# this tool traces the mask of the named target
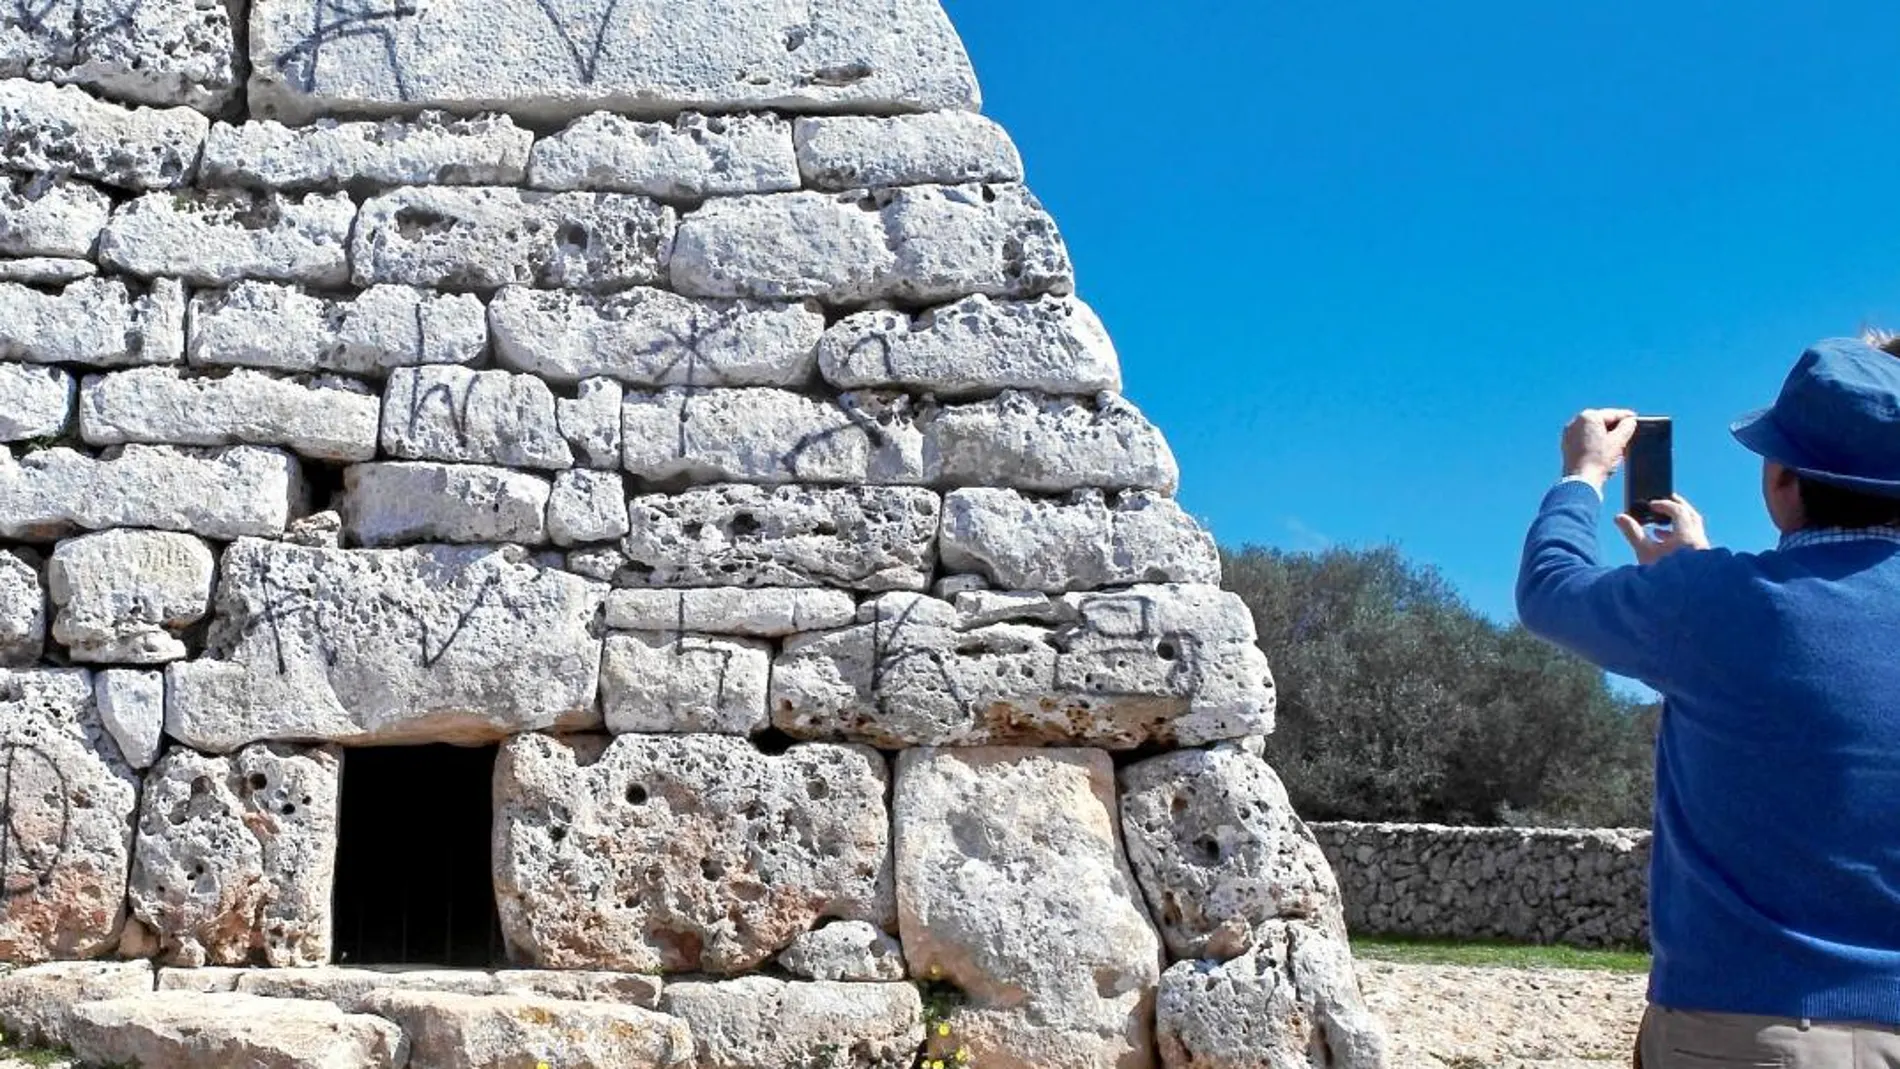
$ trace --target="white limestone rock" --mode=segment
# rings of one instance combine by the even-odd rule
[[[620,473],[580,469],[559,473],[555,478],[547,510],[548,537],[554,544],[565,547],[584,543],[613,541],[628,534],[627,496]]]
[[[924,481],[925,441],[907,395],[846,394],[835,402],[817,400],[792,391],[764,388],[711,389],[674,388],[657,393],[629,393],[623,405],[624,469],[638,478],[654,481],[832,484],[916,484]]]
[[[836,586],[859,590],[923,589],[935,567],[940,501],[933,492],[914,488],[722,485],[688,490],[678,494],[644,494],[630,499],[630,531],[621,548],[638,580],[617,585],[658,586]]]
[[[1000,591],[981,589],[955,591],[951,596],[957,615],[957,626],[964,630],[1015,621],[1055,622],[1061,617],[1057,607],[1044,593],[1029,591]]]
[[[86,534],[60,542],[49,559],[47,574],[49,593],[56,610],[51,633],[75,661],[99,663],[156,664],[181,659],[189,653],[179,633],[202,618],[208,609],[216,560],[207,544],[190,534],[122,529]]]
[[[966,488],[945,495],[940,548],[946,568],[982,574],[1000,588],[1054,593],[1139,583],[1220,583],[1220,561],[1213,537],[1171,499],[1157,493],[1136,490],[1107,496],[1087,490],[1060,501],[1032,498],[1008,489]]]
[[[95,276],[99,270],[91,261],[53,257],[26,257],[15,259],[0,259],[0,284],[12,283],[35,287],[63,286],[68,283]]]
[[[53,172],[34,175],[0,175],[0,255],[22,257],[59,257],[83,259],[92,255],[94,245],[111,211],[111,200],[103,191]]]
[[[346,537],[352,545],[378,547],[428,542],[545,544],[548,540],[550,485],[544,477],[499,467],[428,462],[384,462],[353,465],[344,471],[344,488],[339,508]]]
[[[512,185],[524,181],[533,134],[516,126],[506,114],[463,118],[427,111],[411,119],[364,122],[321,121],[307,126],[288,126],[269,120],[234,125],[220,122],[209,128],[198,178],[202,184],[297,190],[377,189],[408,185]]]
[[[856,921],[838,921],[799,935],[777,959],[777,963],[789,973],[814,980],[859,982],[904,980],[908,973],[898,941],[868,922]]]
[[[131,860],[132,821],[139,792],[139,776],[125,763],[96,711],[89,672],[75,669],[0,670],[0,774],[9,803],[5,822],[11,846],[0,865],[0,887],[6,895],[6,908],[0,911],[0,959],[19,964],[96,957],[113,949],[125,915],[126,874]]]
[[[909,749],[898,757],[894,803],[900,935],[913,977],[941,977],[970,996],[947,1021],[977,1065],[1034,1066],[1077,1065],[1151,1066],[1153,994],[1162,968],[1161,947],[1121,853],[1115,822],[1114,770],[1108,755],[1095,749]]]
[[[691,634],[679,631],[613,632],[606,637],[601,674],[601,696],[607,730],[615,734],[638,733],[748,735],[769,726],[766,707],[768,677],[772,658],[770,643],[755,639]]]
[[[850,315],[828,329],[818,345],[819,365],[826,380],[843,389],[898,388],[931,393],[943,399],[985,396],[1003,389],[1020,389],[1055,395],[1089,395],[1120,390],[1119,358],[1106,330],[1092,309],[1074,296],[1046,296],[1027,301],[996,301],[980,294],[912,316],[895,310],[871,310]]]
[[[28,550],[0,550],[0,668],[30,666],[38,661],[43,654],[47,620],[46,599],[35,555]]]
[[[135,769],[148,769],[157,759],[161,747],[164,711],[164,673],[154,670],[126,669],[107,669],[94,674],[94,699],[102,721],[116,742],[127,763]]]
[[[682,219],[669,265],[674,290],[690,296],[780,299],[816,298],[830,304],[860,304],[874,301],[941,302],[976,294],[1021,298],[1072,290],[1072,271],[1066,247],[1040,202],[1020,184],[924,186],[833,194],[812,191],[716,199]]]
[[[595,702],[601,643],[591,632],[606,592],[604,585],[526,563],[522,549],[434,546],[397,550],[325,550],[244,538],[224,552],[205,656],[168,669],[167,734],[199,749],[221,753],[255,740],[273,738],[351,742],[486,742],[522,731],[587,729],[601,724]]]
[[[191,296],[188,360],[198,366],[237,366],[297,372],[329,372],[379,378],[393,368],[434,364],[475,364],[484,357],[487,347],[486,313],[479,298],[463,294],[440,294],[405,286],[379,285],[347,297],[320,296],[295,286],[245,280],[227,289],[197,291]]]
[[[67,284],[57,293],[46,293],[22,284],[0,284],[0,360],[113,367],[177,363],[182,360],[185,324],[185,289],[176,280],[160,279],[141,286],[121,279],[85,278]]]
[[[64,433],[71,419],[76,389],[71,375],[58,367],[0,363],[0,442],[24,441],[37,438],[54,438]]]
[[[560,470],[573,466],[573,453],[559,429],[554,395],[545,382],[533,376],[500,371],[474,371],[459,367],[431,366],[393,369],[384,394],[380,444],[387,455],[405,459],[449,461]]]
[[[477,996],[518,995],[579,1001],[618,1003],[652,1009],[660,1004],[661,980],[658,976],[578,970],[573,971],[437,969],[409,966],[349,967],[319,966],[290,969],[238,969],[215,967],[187,970],[168,968],[160,971],[159,989],[230,990],[269,997],[313,999],[331,1002],[350,1013],[363,1012],[371,996],[383,991],[422,992]]]
[[[799,173],[810,188],[829,191],[921,184],[1012,183],[1024,180],[1022,160],[1008,134],[993,120],[971,111],[945,111],[883,117],[858,115],[801,117],[793,127]]]
[[[695,1039],[698,1069],[751,1069],[758,1066],[824,1066],[833,1069],[895,1069],[912,1064],[924,1038],[923,1005],[916,987],[906,983],[789,982],[763,975],[716,982],[686,982],[669,985],[665,1001],[667,1011],[685,1022]]]
[[[660,289],[634,288],[609,296],[511,286],[497,293],[488,310],[499,363],[561,383],[602,375],[636,387],[696,386],[804,386],[815,376],[815,348],[825,329],[823,313],[815,304],[693,300]]]
[[[146,194],[121,206],[114,212],[99,240],[99,257],[101,264],[138,277],[176,277],[201,286],[225,285],[247,278],[333,287],[349,283],[349,237],[357,209],[346,193],[296,195],[217,189]]]
[[[1114,490],[1141,489],[1172,494],[1178,485],[1179,468],[1162,432],[1133,405],[1117,395],[1104,395],[1091,404],[1070,398],[1043,397],[1009,389],[992,399],[940,408],[924,424],[926,473],[929,483],[942,487],[978,486],[1007,487],[1033,492],[1058,493],[1092,487]]]
[[[375,396],[336,384],[301,382],[243,368],[218,376],[189,375],[175,367],[146,367],[87,377],[81,384],[78,409],[80,437],[91,446],[113,446],[132,442],[208,446],[244,444],[281,446],[308,458],[336,461],[363,461],[376,455],[381,404]]]
[[[441,992],[381,990],[364,998],[364,1008],[401,1025],[410,1042],[410,1069],[457,1069],[476,1066],[502,1067],[548,1065],[576,1069],[688,1069],[693,1066],[693,1039],[685,1022],[642,1007],[604,1002],[578,1002],[519,995],[483,996]]]
[[[97,100],[76,86],[56,86],[36,81],[0,77],[0,168],[10,171],[60,173],[128,190],[171,189],[191,182],[209,123],[205,116],[187,108],[127,108]]]
[[[648,198],[627,194],[541,193],[498,187],[423,187],[399,189],[364,203],[350,250],[356,284],[398,283],[457,291],[492,291],[511,284],[607,291],[656,282],[676,227],[673,211]]]
[[[279,450],[248,446],[207,449],[127,445],[115,457],[99,459],[62,447],[33,452],[17,460],[0,447],[0,538],[51,540],[76,529],[99,530],[118,527],[141,527],[188,532],[216,540],[281,534],[293,513],[302,507],[305,491],[297,459]]]
[[[558,738],[525,733],[505,742],[496,770],[495,884],[504,933],[519,959],[540,968],[599,967],[637,971],[736,973],[762,965],[823,917],[857,919],[888,926],[893,918],[887,776],[882,757],[868,749],[818,745],[796,746],[779,756],[764,755],[743,738],[712,735],[631,735]]]
[[[627,0],[544,10],[510,0],[468,0],[448,9],[424,6],[337,20],[319,0],[262,0],[250,12],[253,67],[248,100],[257,114],[299,123],[319,114],[388,115],[432,106],[458,112],[501,110],[538,121],[558,121],[600,110],[642,115],[668,115],[691,108],[719,112],[753,109],[887,112],[977,108],[977,81],[958,37],[936,0],[895,0],[872,7],[826,0],[794,8],[743,6],[682,7],[659,0]]]
[[[849,592],[824,588],[761,588],[719,587],[683,590],[625,589],[611,591],[606,602],[606,626],[625,630],[684,631],[775,638],[806,631],[840,627],[853,622],[857,606]]]
[[[0,976],[0,1028],[10,1045],[58,1049],[68,1046],[67,1021],[71,1006],[82,1003],[154,991],[154,970],[149,962],[59,961],[13,969]]]
[[[72,1011],[69,1032],[75,1055],[87,1065],[137,1066],[141,1069],[208,1069],[215,1066],[263,1067],[267,1069],[399,1069],[408,1064],[408,1041],[397,1024],[378,1016],[345,1013],[329,1002],[273,998],[234,993],[206,993],[175,990],[78,1004]]]
[[[539,139],[534,146],[528,184],[534,188],[552,190],[599,190],[638,193],[664,200],[697,201],[710,196],[789,191],[800,188],[799,166],[793,150],[790,124],[770,114],[705,115],[687,112],[666,121],[645,122],[608,112],[597,112],[574,121],[559,133]]]
[[[161,962],[186,966],[250,964],[254,959],[278,968],[327,964],[331,950],[331,891],[337,840],[341,753],[336,747],[301,747],[271,743],[251,746],[228,756],[212,756],[177,747],[166,754],[146,778],[129,894],[132,912],[159,936]]]
[[[575,398],[556,397],[556,416],[558,429],[569,445],[578,464],[595,469],[619,470],[622,457],[622,424],[621,411],[625,390],[618,382],[605,378],[583,379],[575,388]],[[620,511],[624,514],[624,495]]]
[[[198,0],[150,0],[128,5],[105,0],[41,0],[0,21],[0,76],[84,85],[107,97],[131,102],[163,105],[180,104],[213,114],[230,102],[238,85],[237,64],[238,48],[227,6]]]

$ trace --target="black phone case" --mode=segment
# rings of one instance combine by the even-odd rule
[[[1668,519],[1650,507],[1651,502],[1669,498],[1673,493],[1672,422],[1666,418],[1648,418],[1639,420],[1638,429],[1630,444],[1625,465],[1625,511],[1643,524],[1668,524]]]

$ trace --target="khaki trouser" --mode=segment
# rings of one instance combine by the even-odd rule
[[[1636,1069],[1746,1069],[1750,1067],[1775,1067],[1779,1069],[1900,1069],[1900,1027],[1864,1023],[1822,1021],[1677,1010],[1651,1005],[1644,1015],[1635,1060]]]

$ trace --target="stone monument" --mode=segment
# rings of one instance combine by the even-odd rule
[[[1221,588],[1215,543],[1173,500],[1178,468],[1160,432],[1120,395],[1119,361],[1005,132],[984,116],[966,51],[933,0],[0,0],[0,960],[0,1024],[104,1062],[369,1066],[1375,1066],[1382,1040],[1356,989],[1333,875],[1261,754],[1275,696],[1247,609]]]

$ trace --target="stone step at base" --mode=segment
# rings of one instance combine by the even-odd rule
[[[243,968],[239,967],[161,968],[155,984],[160,991],[179,990],[207,993],[233,992],[267,997],[309,999],[331,1002],[346,1012],[360,1013],[370,993],[383,989],[468,995],[514,995],[587,1002],[613,1002],[649,1009],[658,1008],[663,984],[658,976],[634,973],[584,970],[464,969],[403,966],[328,966],[309,968]],[[0,1003],[4,1003],[5,982],[0,980]]]
[[[67,1015],[68,1041],[81,1064],[164,1069],[398,1069],[408,1063],[408,1041],[400,1027],[383,1017],[346,1013],[328,1001],[271,998],[237,993],[208,994],[185,991],[161,991],[74,1004]]]

